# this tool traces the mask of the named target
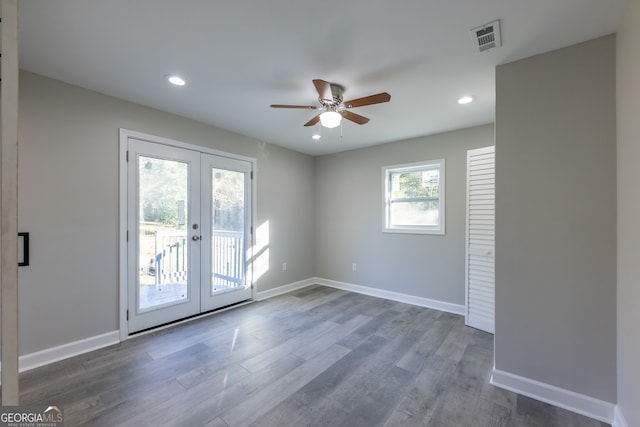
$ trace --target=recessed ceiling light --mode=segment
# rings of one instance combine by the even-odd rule
[[[312,134],[312,139],[317,140],[318,140],[322,137],[321,136],[320,134],[314,134],[313,136]]]
[[[458,99],[458,103],[462,105],[471,103],[474,99],[472,96],[464,96]]]
[[[174,75],[170,75],[166,76],[166,78],[168,81],[174,85],[179,86],[184,86],[186,83],[186,81],[182,78],[180,76]]]

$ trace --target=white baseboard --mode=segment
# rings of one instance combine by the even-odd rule
[[[612,423],[614,419],[614,413],[615,405],[598,399],[527,378],[516,375],[506,372],[494,369],[491,378],[490,383],[498,387],[544,402],[608,423]]]
[[[421,297],[384,290],[358,285],[319,278],[311,280],[315,283],[330,287],[381,298],[442,311],[461,315],[465,315],[465,306]]]
[[[259,301],[281,295],[290,292],[304,288],[318,283],[314,278],[307,279],[297,282],[280,286],[275,288],[263,291],[258,291],[256,294],[256,300]]]
[[[111,345],[119,343],[119,331],[113,331],[107,333],[61,345],[25,355],[19,357],[19,372],[26,371],[58,361]]]
[[[618,404],[615,408],[614,412],[614,416],[612,424],[612,427],[629,427],[629,425],[626,420]]]

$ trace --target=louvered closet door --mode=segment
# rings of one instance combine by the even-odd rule
[[[467,221],[466,256],[466,325],[492,333],[495,331],[495,300],[494,296],[495,280],[495,164],[495,146],[467,151]]]

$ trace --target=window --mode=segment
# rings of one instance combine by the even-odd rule
[[[408,164],[386,166],[382,168],[384,223],[383,231],[388,232],[434,234],[445,234],[445,203],[444,199],[445,191],[445,163],[444,159],[433,160]]]

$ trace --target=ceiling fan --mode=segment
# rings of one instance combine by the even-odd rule
[[[313,83],[319,95],[320,106],[283,105],[279,104],[272,104],[271,108],[285,108],[304,109],[323,110],[303,126],[312,126],[316,124],[320,121],[323,126],[329,128],[337,127],[341,123],[342,117],[360,125],[366,124],[370,119],[350,111],[353,108],[386,102],[390,101],[391,97],[388,93],[384,92],[343,102],[343,86],[325,81],[320,79],[314,79]]]

